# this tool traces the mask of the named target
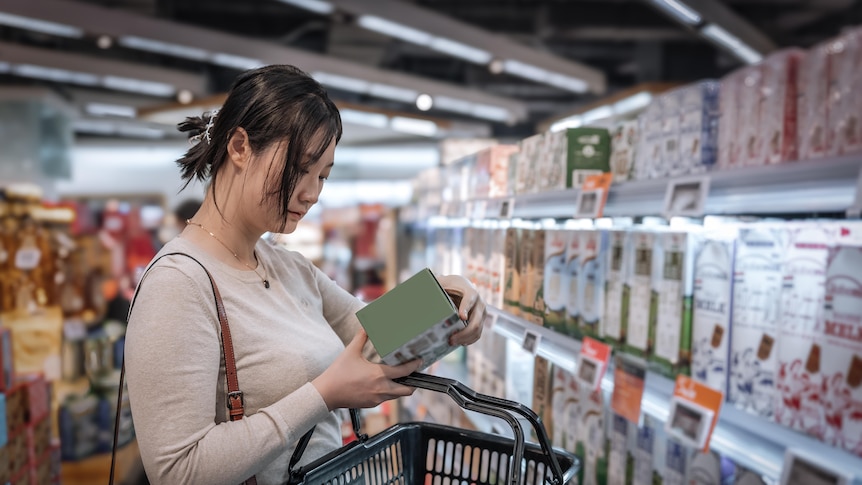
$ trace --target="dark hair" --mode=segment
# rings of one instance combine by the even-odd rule
[[[271,65],[243,72],[234,82],[223,105],[213,120],[210,113],[200,117],[190,117],[178,125],[179,130],[202,138],[198,143],[190,148],[183,157],[177,160],[186,187],[193,178],[203,181],[209,177],[214,188],[219,170],[226,159],[228,140],[239,126],[247,132],[251,149],[257,154],[275,143],[287,141],[286,159],[280,177],[273,179],[272,187],[264,192],[261,198],[277,194],[282,220],[286,221],[290,199],[303,170],[322,156],[333,138],[338,142],[342,134],[341,118],[337,108],[321,85],[302,70],[290,65]],[[209,139],[203,138],[207,122],[214,121],[208,132]],[[315,136],[319,136],[316,146],[311,146]],[[312,158],[307,158],[306,153],[313,153]]]

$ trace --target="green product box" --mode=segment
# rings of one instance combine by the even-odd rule
[[[603,173],[610,171],[611,136],[608,130],[603,128],[580,127],[582,128],[569,128],[566,132],[566,147],[567,165],[566,188],[581,187],[587,176]]]
[[[419,358],[423,361],[422,368],[427,367],[457,347],[449,345],[449,337],[454,333],[466,327],[466,323],[459,317],[457,308],[450,297],[443,289],[431,271],[425,268],[355,313],[367,333],[372,343],[385,364],[397,365]]]

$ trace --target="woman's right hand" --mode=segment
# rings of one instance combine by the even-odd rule
[[[312,383],[324,400],[329,410],[344,408],[369,408],[374,407],[385,401],[413,394],[415,388],[396,383],[393,379],[406,376],[419,369],[422,362],[417,360],[396,366],[372,363],[365,358],[362,352],[368,338],[364,329],[360,329],[354,338],[339,356],[321,375],[314,379]]]

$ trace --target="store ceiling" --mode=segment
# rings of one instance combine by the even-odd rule
[[[81,91],[117,97],[117,92],[57,78],[53,81],[24,78],[13,67],[22,57],[36,59],[61,53],[72,65],[83,65],[79,59],[90,58],[101,63],[99,69],[127,66],[158,67],[153,73],[188,80],[197,98],[224,92],[239,70],[204,60],[150,52],[114,43],[107,50],[97,47],[98,34],[108,32],[115,36],[141,25],[149,37],[177,43],[182,34],[169,24],[141,24],[134,19],[157,20],[198,27],[187,31],[183,44],[215,51],[255,55],[267,62],[277,59],[313,71],[348,67],[344,75],[391,83],[405,89],[469,100],[475,106],[503,106],[507,116],[477,116],[475,110],[445,110],[435,105],[427,113],[417,109],[409,94],[400,101],[330,86],[333,96],[341,102],[414,116],[428,115],[486,126],[493,136],[515,139],[534,133],[537,124],[639,83],[659,81],[683,82],[719,76],[742,64],[738,56],[713,44],[694,28],[684,25],[653,4],[653,0],[567,0],[334,0],[335,10],[324,15],[294,5],[286,0],[4,0],[0,12],[79,24],[82,36],[45,35],[22,27],[0,26],[0,84],[43,84],[72,100]],[[723,26],[762,51],[789,46],[807,47],[839,33],[844,26],[862,24],[862,0],[683,0],[703,13],[715,11]],[[476,64],[437,50],[359,27],[361,16],[372,12],[382,17],[389,12],[396,18],[385,19],[429,30],[441,24],[444,31],[430,34],[493,50],[495,42],[517,61],[539,63],[546,71],[557,68],[570,79],[582,75],[584,89],[565,88],[507,73],[493,74],[486,63]],[[405,136],[384,128],[357,131],[357,143],[370,143],[390,137],[402,141]],[[148,107],[174,104],[174,93],[168,96],[134,96],[134,105]],[[84,12],[79,20],[67,12],[59,15],[57,5]],[[121,19],[91,12],[93,7],[124,15]],[[398,8],[373,9],[395,1]],[[13,65],[2,73],[4,61]]]

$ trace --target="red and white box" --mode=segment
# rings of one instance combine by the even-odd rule
[[[762,103],[764,83],[764,73],[761,65],[753,65],[741,69],[741,80],[738,95],[740,114],[738,121],[739,127],[740,153],[739,164],[746,166],[756,166],[761,165],[765,162],[764,151],[764,135],[763,122],[764,116]]]
[[[827,153],[827,131],[829,91],[829,79],[830,42],[817,45],[810,50],[800,63],[798,84],[799,94],[797,109],[798,113],[798,131],[799,159],[806,160],[822,157]]]
[[[730,73],[721,79],[719,99],[718,159],[717,164],[720,170],[734,168],[739,165],[740,149],[740,126],[738,117],[739,103],[739,94],[743,77],[741,71],[737,70]]]
[[[490,153],[490,179],[489,198],[502,197],[509,195],[507,188],[509,184],[508,178],[509,174],[509,164],[510,156],[518,151],[517,145],[499,145],[489,149]]]
[[[763,75],[762,93],[763,113],[762,123],[763,131],[765,164],[776,164],[788,161],[793,161],[799,159],[797,136],[797,98],[799,65],[806,53],[801,49],[786,49],[771,55],[761,64]]]
[[[858,49],[860,49],[858,36],[852,33],[837,37],[828,41],[828,92],[826,144],[826,155],[835,156],[842,154],[843,145],[842,140],[847,129],[847,125],[850,121],[848,107],[853,105],[853,98],[857,96],[858,86],[852,85]]]

